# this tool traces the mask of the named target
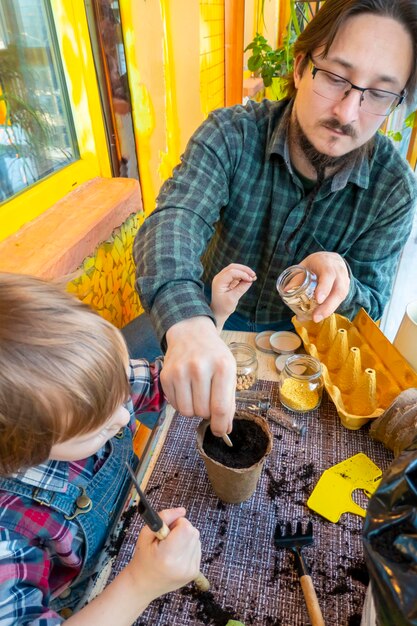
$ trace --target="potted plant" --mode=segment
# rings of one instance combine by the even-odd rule
[[[272,99],[278,100],[284,98],[286,94],[286,76],[293,70],[293,45],[301,30],[294,0],[291,4],[291,14],[282,46],[273,49],[264,36],[258,33],[245,49],[244,51],[252,51],[248,59],[248,68],[253,74],[262,78],[266,91],[266,96]]]

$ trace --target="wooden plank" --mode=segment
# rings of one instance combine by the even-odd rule
[[[86,256],[91,255],[99,244],[109,238],[113,230],[124,222],[129,215],[142,210],[141,200],[138,181],[126,178],[101,178],[97,177],[87,182],[68,194],[46,211],[0,243],[0,271],[30,274],[47,279],[51,279],[64,276],[78,268]]]
[[[244,0],[225,0],[225,102],[226,106],[242,103],[243,91],[243,60],[244,38]]]

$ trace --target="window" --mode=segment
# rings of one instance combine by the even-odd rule
[[[4,201],[18,192],[76,160],[79,156],[73,122],[51,14],[45,0],[4,0],[0,13],[1,48],[0,53],[0,85],[3,107],[0,129],[0,201]]]
[[[96,78],[83,0],[1,0],[0,11],[0,240],[18,230],[21,226],[41,213],[78,185],[94,177],[111,175],[107,141]]]

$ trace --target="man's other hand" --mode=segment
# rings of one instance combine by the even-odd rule
[[[350,278],[348,268],[343,258],[338,253],[322,251],[314,253],[306,257],[300,264],[312,271],[317,275],[318,283],[315,292],[315,299],[319,305],[313,310],[312,318],[314,322],[319,322],[333,313],[345,299],[348,295],[350,283]]]

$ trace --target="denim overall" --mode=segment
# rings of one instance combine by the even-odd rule
[[[22,496],[30,498],[37,502],[73,519],[77,523],[83,532],[85,543],[84,561],[81,571],[71,584],[70,588],[51,601],[49,605],[54,611],[59,612],[65,607],[74,610],[83,598],[88,585],[90,576],[94,573],[102,550],[107,537],[117,520],[131,484],[131,480],[125,465],[126,460],[135,468],[137,464],[137,458],[132,449],[132,434],[129,427],[124,427],[109,443],[111,450],[103,465],[87,484],[79,485],[67,482],[65,493],[61,490],[35,488],[14,479],[0,478],[0,489]]]

